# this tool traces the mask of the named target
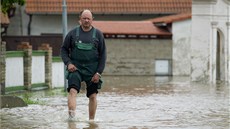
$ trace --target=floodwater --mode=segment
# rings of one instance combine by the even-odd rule
[[[1,129],[230,129],[229,102],[229,84],[219,83],[221,84],[211,85],[195,83],[191,83],[187,77],[163,77],[141,76],[107,76],[103,78],[104,84],[98,95],[98,105],[95,122],[88,121],[88,100],[85,95],[85,91],[83,89],[79,95],[78,93],[77,102],[77,117],[75,121],[68,121],[67,108],[67,99],[66,94],[62,92],[64,89],[58,89],[50,91],[38,91],[31,93],[31,99],[40,103],[38,104],[33,104],[26,107],[14,108],[9,109],[5,108],[0,110],[1,122]],[[16,94],[19,96],[24,96],[21,94]]]

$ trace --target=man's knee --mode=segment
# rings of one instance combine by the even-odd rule
[[[96,100],[97,96],[97,93],[94,93],[90,95],[89,98],[89,99],[93,101]]]
[[[69,92],[69,94],[74,95],[75,95],[79,92],[74,88],[71,88]]]

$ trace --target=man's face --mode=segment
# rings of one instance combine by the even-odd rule
[[[92,17],[92,13],[89,11],[84,11],[81,16],[80,19],[81,25],[85,28],[87,29],[91,27],[92,22],[93,18]]]

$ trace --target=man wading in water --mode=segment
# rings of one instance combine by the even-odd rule
[[[90,10],[85,10],[81,11],[79,16],[80,20],[80,26],[78,26],[69,32],[66,37],[61,48],[61,56],[64,63],[67,67],[68,73],[66,77],[68,80],[68,86],[67,90],[69,94],[68,95],[68,104],[69,116],[71,119],[75,117],[76,107],[76,101],[77,93],[79,93],[81,88],[81,82],[85,82],[87,86],[86,90],[87,90],[86,96],[89,98],[89,120],[94,120],[97,107],[97,95],[98,91],[101,87],[102,82],[100,78],[103,71],[105,67],[106,57],[106,48],[104,38],[102,32],[92,26],[93,16]]]

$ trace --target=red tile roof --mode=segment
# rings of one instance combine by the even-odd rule
[[[156,26],[153,25],[151,21],[93,21],[93,26],[99,29],[105,34],[125,35],[166,35],[170,36],[171,34],[171,33],[156,27]]]
[[[0,21],[1,25],[8,25],[10,23],[9,18],[7,14],[3,14],[1,11],[1,20]]]
[[[169,13],[176,13],[187,12],[191,12],[192,0],[65,0],[67,1],[68,13],[72,13],[75,14],[86,8],[91,10],[96,14],[148,14]],[[28,14],[45,14],[49,13],[56,14],[61,14],[62,12],[62,0],[26,0],[26,9],[25,9]]]
[[[183,20],[190,19],[191,19],[191,13],[183,13],[181,14],[173,15],[160,17],[156,18],[150,19],[147,21],[152,21],[154,23],[168,23],[166,24],[170,23]]]

